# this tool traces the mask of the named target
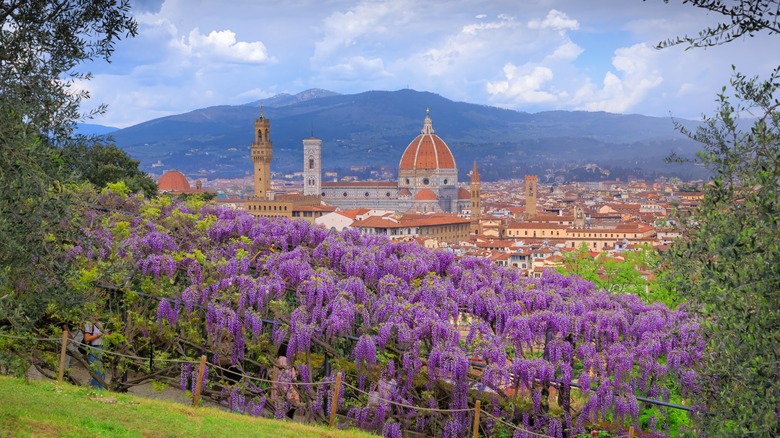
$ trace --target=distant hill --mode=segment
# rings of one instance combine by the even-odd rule
[[[310,89],[295,95],[291,95],[287,93],[281,93],[269,98],[263,99],[245,104],[248,106],[258,107],[262,106],[271,107],[279,107],[291,105],[309,100],[325,97],[340,95],[337,93],[321,89]]]
[[[91,135],[105,135],[118,130],[119,128],[101,125],[95,124],[77,124],[75,132],[78,134],[90,136]]]
[[[314,89],[294,95],[284,94],[239,106],[216,106],[152,120],[113,132],[113,139],[148,171],[175,168],[192,177],[236,177],[253,172],[249,152],[253,138],[253,120],[258,117],[260,104],[271,123],[271,138],[275,148],[271,171],[287,173],[302,169],[302,139],[313,135],[323,140],[323,169],[348,174],[351,166],[383,167],[394,173],[403,151],[421,129],[426,109],[430,109],[434,130],[451,148],[461,171],[460,179],[465,180],[472,161],[477,160],[483,180],[518,177],[530,172],[551,178],[555,175],[582,179],[579,165],[594,163],[608,170],[592,177],[605,178],[674,174],[686,177],[702,173],[700,168],[664,165],[663,159],[672,149],[682,155],[691,155],[699,147],[674,130],[672,119],[601,112],[548,111],[534,114],[449,100],[437,94],[406,89],[395,91],[371,91],[349,95]],[[164,166],[152,169],[151,165],[158,162]],[[577,170],[567,176],[565,168]]]

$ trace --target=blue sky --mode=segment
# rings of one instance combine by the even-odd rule
[[[406,88],[437,93],[449,99],[532,112],[548,110],[595,110],[697,119],[715,110],[715,93],[728,83],[732,63],[747,74],[765,74],[780,63],[776,37],[746,38],[722,47],[684,51],[683,47],[655,50],[657,42],[678,35],[693,34],[720,18],[674,0],[667,4],[660,0],[570,0],[500,1],[458,0],[439,1],[245,0],[134,0],[133,13],[139,23],[139,36],[120,42],[110,64],[96,63],[85,67],[94,73],[93,80],[78,84],[93,96],[85,107],[108,103],[108,113],[90,122],[121,127],[213,105],[240,104],[282,93],[294,94],[313,87],[348,94],[371,90],[395,90]]]

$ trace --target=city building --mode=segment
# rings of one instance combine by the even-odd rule
[[[427,212],[465,214],[471,209],[472,197],[468,189],[458,189],[458,171],[455,159],[451,151],[444,141],[435,133],[429,111],[427,109],[421,133],[410,142],[400,159],[397,181],[338,181],[321,183],[321,194],[323,202],[344,209],[364,208],[402,212]],[[307,188],[310,181],[317,181],[321,167],[319,151],[315,154],[314,139],[309,139],[312,145],[305,154],[305,183]]]
[[[251,155],[254,167],[254,176],[253,180],[254,194],[245,201],[245,208],[250,214],[262,217],[276,217],[299,218],[313,224],[317,218],[325,214],[335,211],[336,207],[323,206],[320,194],[306,194],[308,186],[304,185],[304,194],[277,194],[272,190],[270,165],[272,158],[273,149],[270,137],[270,120],[265,117],[261,108],[260,116],[254,122],[255,141],[251,145]],[[311,155],[313,161],[310,169],[307,162],[305,166],[304,176],[310,178],[311,186],[316,186],[319,180],[313,181],[316,172],[319,168],[319,155],[314,155],[314,150],[320,146],[321,142],[317,143],[316,139],[308,139],[304,141],[304,150]]]
[[[195,188],[193,189],[184,174],[175,170],[169,170],[162,175],[158,181],[158,193],[168,193],[173,195],[207,193],[207,190],[203,189],[201,180],[197,180],[195,183]]]

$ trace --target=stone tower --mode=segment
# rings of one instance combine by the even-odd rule
[[[479,191],[480,191],[479,173],[477,170],[477,160],[474,160],[474,167],[471,168],[470,181],[469,187],[471,192],[471,210],[468,217],[471,219],[471,232],[475,234],[480,234],[482,231],[479,224],[479,220],[482,215],[482,202]]]
[[[526,203],[525,214],[526,218],[531,218],[537,216],[537,189],[538,177],[534,175],[525,175],[525,191]]]
[[[583,228],[585,225],[585,217],[584,212],[582,207],[575,205],[574,208],[574,227],[579,228]]]
[[[251,146],[251,154],[254,165],[254,196],[258,198],[267,199],[272,197],[271,190],[271,178],[270,165],[272,157],[272,143],[270,140],[270,121],[265,117],[261,106],[260,116],[254,122],[255,140]]]
[[[321,195],[321,156],[322,140],[312,137],[303,140],[304,172],[303,170],[304,182],[304,195],[313,195],[317,196]]]
[[[470,195],[471,200],[470,207],[470,219],[479,221],[481,213],[481,209],[480,186],[481,186],[479,174],[477,168],[476,161],[474,161],[473,167],[470,176]]]

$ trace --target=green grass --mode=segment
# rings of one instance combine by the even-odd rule
[[[204,407],[194,408],[182,404],[141,398],[127,394],[112,393],[45,381],[32,381],[28,383],[21,379],[0,377],[0,437],[190,437],[205,436],[294,438],[313,437],[375,437],[373,435],[357,431],[341,431],[291,422],[256,418]]]

